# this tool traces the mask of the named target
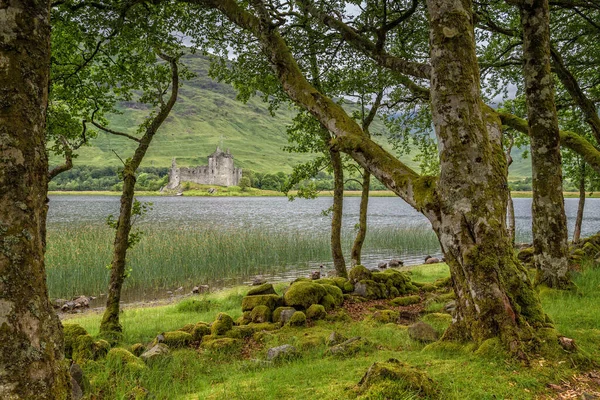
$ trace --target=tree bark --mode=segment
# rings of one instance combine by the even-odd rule
[[[578,209],[574,228],[573,239],[573,243],[579,243],[580,239],[583,217],[586,197],[585,188],[586,190],[585,162],[581,161],[579,185],[579,196]]]
[[[4,3],[0,9],[0,277],[0,392],[0,399],[71,399],[70,379],[64,359],[61,324],[54,312],[48,298],[44,259],[45,222],[47,213],[48,162],[45,145],[50,57],[50,27],[48,2],[26,0]]]
[[[367,231],[367,217],[370,183],[370,173],[365,169],[363,169],[362,178],[363,176],[362,184],[361,199],[359,209],[359,216],[358,229],[351,251],[351,262],[352,266],[361,265],[361,254]]]
[[[523,47],[525,88],[531,146],[533,199],[532,206],[534,254],[534,265],[538,271],[537,282],[553,288],[566,289],[572,287],[568,266],[568,238],[562,186],[562,175],[558,119],[554,99],[550,61],[549,9],[548,0],[535,0],[521,5],[521,20],[523,31]]]
[[[515,236],[516,232],[515,225],[514,202],[509,188],[508,195],[508,205],[507,209],[508,217],[508,233],[511,244],[514,248],[515,242]],[[505,153],[507,162],[507,170],[513,162],[513,159],[511,154],[512,148],[514,144],[514,136],[510,135],[510,141]]]
[[[337,276],[348,277],[342,248],[341,235],[343,212],[344,188],[343,166],[340,152],[332,148],[329,150],[334,176],[334,190],[332,216],[331,227],[331,249],[334,266]]]
[[[162,55],[160,57],[170,62],[172,76],[171,89],[171,94],[168,102],[164,104],[148,126],[142,138],[138,140],[138,145],[132,158],[126,161],[123,172],[123,189],[120,201],[120,211],[116,229],[106,309],[103,315],[100,327],[100,332],[105,338],[115,342],[119,340],[122,329],[119,319],[120,301],[123,284],[126,276],[126,261],[127,251],[130,245],[129,238],[131,230],[131,217],[136,179],[136,172],[144,157],[155,134],[169,114],[177,99],[179,83],[177,59]]]

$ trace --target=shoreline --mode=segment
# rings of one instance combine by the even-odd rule
[[[209,193],[204,190],[193,190],[185,191],[182,197],[286,197],[283,193],[275,191],[267,190],[254,189],[244,192],[239,190],[235,191],[230,191],[225,188],[219,188],[216,193]],[[120,196],[122,192],[112,191],[49,191],[47,195],[56,196]],[[136,191],[134,195],[139,196],[174,197],[178,197],[175,193],[162,193],[158,191]],[[393,191],[386,190],[384,191],[370,191],[369,197],[398,197]],[[532,191],[513,191],[510,195],[514,198],[532,198]],[[361,191],[344,191],[344,196],[349,197],[361,197]],[[564,198],[579,198],[579,192],[563,192]],[[318,194],[318,197],[333,197],[333,191],[323,191]],[[586,198],[600,198],[600,192],[595,192],[586,196]],[[295,195],[297,191],[292,191],[291,194]]]

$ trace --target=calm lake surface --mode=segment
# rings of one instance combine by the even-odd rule
[[[299,199],[292,202],[283,197],[141,197],[138,200],[153,203],[152,208],[139,224],[143,230],[146,225],[163,232],[192,232],[208,229],[225,232],[223,237],[229,237],[233,231],[265,232],[269,235],[291,236],[297,232],[320,242],[325,250],[318,256],[292,262],[250,262],[253,270],[235,274],[220,270],[209,278],[200,278],[208,266],[201,253],[191,260],[164,258],[162,252],[173,250],[145,244],[144,240],[135,251],[153,266],[152,262],[171,262],[170,269],[191,271],[167,284],[158,284],[124,291],[124,302],[163,297],[168,289],[176,289],[181,283],[187,291],[195,283],[207,283],[214,287],[223,287],[247,283],[257,274],[261,274],[271,281],[285,281],[307,275],[321,264],[332,269],[327,246],[330,227],[330,217],[322,214],[332,205],[332,197],[322,197],[312,200]],[[439,246],[426,219],[400,199],[392,197],[374,197],[369,200],[368,219],[371,232],[381,231],[389,236],[408,235],[413,240],[383,241],[366,242],[361,262],[368,267],[375,267],[380,262],[396,258],[404,261],[405,265],[421,264],[425,255],[441,257]],[[119,196],[51,196],[48,219],[49,232],[82,232],[93,231],[95,227],[105,227],[106,216],[119,212]],[[110,262],[111,235],[107,233],[98,249],[102,248],[101,260],[83,262],[92,258],[90,249],[63,249],[71,254],[70,258],[54,253],[54,262],[67,260],[61,276],[54,277],[53,260],[49,260],[49,283],[51,292],[59,285],[77,283],[79,278],[72,277],[73,269],[98,267],[92,275],[103,274],[106,281],[108,274],[104,266]],[[531,242],[531,199],[514,199],[518,242]],[[349,252],[358,217],[360,197],[349,197],[344,200],[344,251]],[[600,231],[600,199],[587,199],[583,228],[583,237]],[[570,233],[571,234],[577,209],[578,199],[565,199]],[[103,280],[94,287],[80,286],[76,293],[97,294],[106,286]],[[163,276],[172,274],[166,271],[151,281],[160,281]],[[138,268],[129,282],[135,282],[136,274],[145,274]],[[80,246],[89,247],[90,242],[83,242]],[[49,234],[49,247],[54,236]],[[197,264],[191,268],[189,263]]]
[[[259,227],[273,232],[294,230],[308,232],[323,232],[329,230],[330,218],[321,213],[332,205],[332,198],[322,197],[312,200],[299,199],[290,201],[282,197],[138,197],[140,201],[153,203],[153,209],[143,218],[143,223],[157,225],[166,225],[191,228],[204,226],[232,228]],[[64,224],[104,224],[106,217],[110,214],[118,215],[120,199],[116,196],[50,196],[48,220],[49,226]],[[369,200],[368,217],[369,227],[420,227],[429,230],[429,223],[423,216],[399,198],[389,197],[374,197]],[[514,199],[518,241],[531,241],[531,199],[525,198]],[[586,199],[582,237],[600,231],[600,198]],[[360,197],[349,197],[344,200],[344,230],[351,230],[358,221]],[[572,232],[577,209],[578,199],[568,198],[565,202],[569,232]]]

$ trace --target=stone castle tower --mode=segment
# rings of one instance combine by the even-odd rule
[[[208,165],[188,168],[184,167],[179,168],[176,163],[176,159],[173,157],[171,169],[169,171],[169,181],[166,187],[168,189],[174,189],[184,182],[190,182],[200,184],[223,186],[237,186],[242,176],[242,169],[234,166],[233,157],[228,148],[225,152],[217,146],[215,152],[208,156]]]

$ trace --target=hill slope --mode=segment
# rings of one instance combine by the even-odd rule
[[[257,98],[253,98],[246,105],[236,99],[236,91],[229,85],[217,82],[208,77],[209,60],[199,55],[187,55],[184,59],[185,63],[197,76],[183,83],[177,102],[171,114],[157,134],[144,160],[143,166],[170,167],[172,158],[176,157],[179,166],[206,165],[207,157],[221,141],[224,148],[229,148],[234,156],[236,166],[261,172],[290,172],[294,165],[307,159],[306,155],[284,152],[283,147],[287,145],[286,126],[290,123],[295,111],[284,106],[272,116],[263,102]],[[134,144],[127,139],[102,133],[90,141],[90,146],[80,149],[75,164],[97,167],[108,166],[119,166],[121,162],[115,153],[124,159],[133,154]],[[111,115],[111,128],[133,134],[150,110],[140,108],[139,104],[122,104],[122,114]],[[530,175],[529,161],[516,156],[513,168],[515,177]],[[371,132],[381,132],[384,128],[380,122],[375,122]],[[409,155],[402,158],[410,167],[418,168]],[[57,165],[61,160],[51,157],[51,164]],[[390,149],[386,143],[381,144]]]

